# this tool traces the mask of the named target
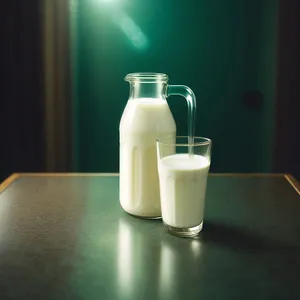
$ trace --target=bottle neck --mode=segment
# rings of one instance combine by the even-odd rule
[[[130,82],[130,94],[129,99],[146,98],[151,98],[166,99],[167,83],[165,82],[142,83],[140,82]]]

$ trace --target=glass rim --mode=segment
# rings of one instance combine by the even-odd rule
[[[188,136],[176,136],[175,138],[175,142],[173,142],[174,138],[171,137],[167,138],[157,138],[156,141],[158,144],[172,146],[186,146],[184,147],[190,146],[194,147],[195,146],[201,146],[210,145],[212,142],[212,140],[206,137],[194,136],[194,142],[193,144],[186,142],[188,143],[178,143],[177,140],[179,138],[185,138],[188,142]],[[167,142],[168,140],[172,140],[172,142]],[[197,142],[197,139],[202,141]]]
[[[124,80],[127,81],[131,82],[132,81],[136,81],[148,83],[160,81],[167,82],[169,78],[167,77],[169,76],[163,73],[147,72],[138,72],[136,73],[130,73],[125,76]]]

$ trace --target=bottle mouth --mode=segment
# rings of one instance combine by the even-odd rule
[[[166,74],[160,73],[144,72],[140,72],[142,73],[131,73],[127,74],[124,80],[130,82],[140,82],[145,83],[162,82],[166,82],[168,81],[168,77]]]

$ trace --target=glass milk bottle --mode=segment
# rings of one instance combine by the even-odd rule
[[[176,134],[176,125],[166,99],[170,95],[181,95],[187,98],[191,113],[191,103],[195,101],[193,92],[188,87],[182,86],[171,86],[167,84],[168,80],[168,75],[157,73],[132,73],[125,76],[125,81],[128,81],[130,85],[130,96],[121,118],[119,132],[120,130],[120,203],[122,207],[127,213],[144,218],[157,218],[161,217],[161,210],[157,160],[156,139],[166,137],[175,138]]]

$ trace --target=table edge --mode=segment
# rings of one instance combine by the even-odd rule
[[[81,176],[86,177],[102,177],[115,176],[119,176],[119,173],[15,173],[11,175],[0,184],[0,194],[11,185],[16,180],[21,177],[44,177],[51,176],[60,177],[58,176],[64,177],[68,176],[69,177],[77,177]],[[291,174],[279,173],[210,173],[209,176],[243,177],[284,177],[293,189],[300,195],[300,184]]]
[[[285,178],[288,182],[293,188],[297,193],[299,196],[300,194],[300,184],[293,176],[289,174],[285,174],[284,178],[285,176]]]

